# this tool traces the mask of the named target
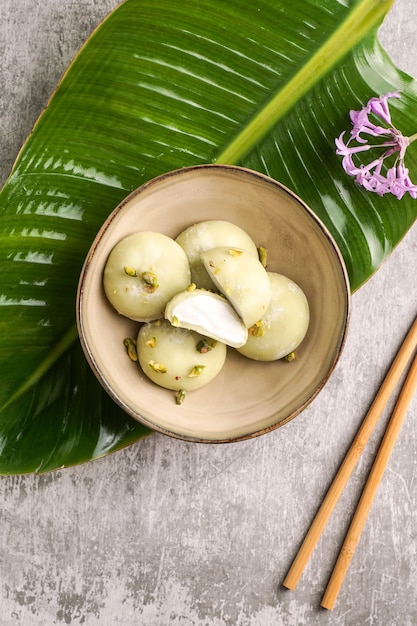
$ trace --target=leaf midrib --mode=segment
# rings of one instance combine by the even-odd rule
[[[230,164],[238,164],[248,152],[258,144],[261,140],[293,106],[349,52],[357,44],[371,31],[379,25],[395,0],[362,0],[333,33],[298,72],[268,100],[265,105],[232,140],[216,158],[215,163]]]

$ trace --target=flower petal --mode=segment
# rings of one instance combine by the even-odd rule
[[[344,141],[345,130],[335,140],[337,154],[343,157],[342,162],[342,167],[348,175],[354,177],[356,182],[367,190],[382,195],[390,192],[400,200],[407,192],[413,198],[417,198],[417,185],[413,184],[408,175],[408,170],[404,164],[404,157],[410,140],[392,125],[388,102],[389,98],[401,98],[400,93],[396,91],[377,97],[371,98],[360,111],[350,110],[350,117],[352,124],[351,136],[347,142]],[[353,155],[371,149],[385,150],[380,156],[367,164],[362,163],[357,166],[353,159]],[[362,135],[374,136],[386,136],[388,140],[374,144],[369,144],[369,139]],[[382,174],[382,168],[386,166],[386,160],[395,153],[399,153],[393,166],[385,169],[386,174]],[[375,125],[368,117],[372,113],[388,126]]]

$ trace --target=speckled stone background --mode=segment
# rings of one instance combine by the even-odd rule
[[[43,476],[0,477],[0,626],[46,626],[68,624],[90,626],[278,626],[319,625],[416,626],[417,620],[417,398],[413,401],[334,611],[319,609],[321,596],[392,406],[392,402],[362,458],[295,592],[280,586],[297,549],[342,458],[417,311],[416,225],[372,280],[354,294],[350,331],[345,351],[329,383],[308,409],[285,427],[255,440],[222,446],[205,446],[183,443],[156,434],[119,453],[89,464]],[[102,18],[119,4],[119,0],[0,0],[0,163],[3,182],[19,149],[75,52]],[[381,39],[397,65],[417,78],[416,0],[396,0],[381,32]]]

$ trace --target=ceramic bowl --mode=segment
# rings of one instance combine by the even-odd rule
[[[92,369],[103,387],[125,412],[152,429],[184,440],[216,443],[241,440],[262,434],[283,425],[302,411],[320,392],[336,365],[346,338],[350,307],[350,289],[345,265],[336,244],[325,227],[301,199],[281,184],[257,172],[235,166],[203,165],[172,171],[148,182],[129,195],[110,215],[95,238],[82,270],[77,297],[77,323],[82,347]],[[138,364],[128,359],[123,343],[125,337],[136,336],[139,324],[117,314],[107,301],[103,288],[103,269],[111,249],[121,238],[138,231],[159,231],[173,238],[191,224],[210,219],[227,220],[243,228],[257,244],[268,249],[268,269],[288,276],[300,285],[307,297],[310,308],[310,325],[294,361],[257,362],[246,358],[229,347],[225,367],[213,381],[199,390],[188,393],[185,402],[176,406],[174,393],[154,384],[143,375]]]

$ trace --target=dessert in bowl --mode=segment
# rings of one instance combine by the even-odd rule
[[[104,388],[123,410],[152,429],[185,440],[210,443],[236,441],[259,435],[283,425],[302,411],[324,387],[338,360],[346,339],[350,308],[350,288],[345,265],[335,242],[323,224],[300,198],[276,181],[264,175],[241,167],[224,165],[202,165],[169,172],[146,183],[129,195],[110,215],[96,236],[82,269],[77,297],[77,321],[82,347],[90,365]],[[309,312],[308,327],[295,351],[295,360],[253,358],[253,346],[240,348],[236,343],[219,352],[218,370],[206,385],[187,392],[184,402],[177,402],[174,394],[148,377],[139,362],[128,358],[124,343],[127,337],[136,340],[142,327],[164,316],[164,311],[151,313],[151,318],[132,319],[117,310],[106,292],[104,276],[111,253],[120,242],[138,233],[160,234],[184,245],[182,234],[196,224],[211,221],[233,225],[242,230],[257,250],[267,250],[266,272],[288,278],[307,299]],[[216,260],[228,251],[246,261],[246,254],[230,239],[216,247]],[[201,256],[208,268],[212,256],[202,249]],[[169,358],[174,363],[182,357],[173,350]],[[155,277],[152,273],[147,285],[152,292]],[[182,292],[187,290],[182,277],[177,288]],[[165,326],[174,323],[175,316],[160,322]],[[210,295],[210,284],[204,284],[201,290]],[[136,271],[125,265],[127,275]],[[251,303],[260,302],[258,294]],[[201,262],[195,275],[202,271]]]

